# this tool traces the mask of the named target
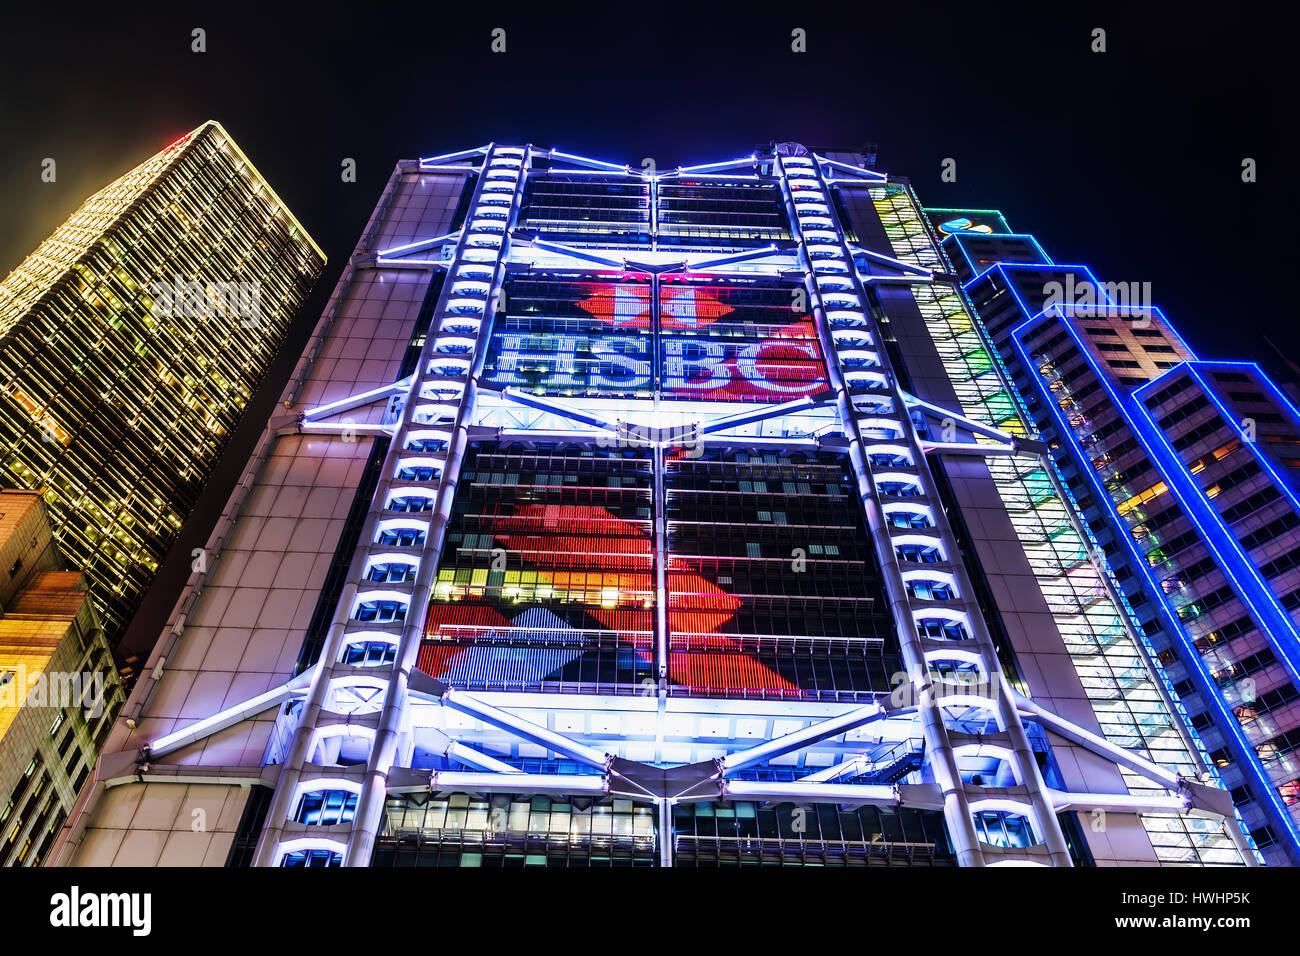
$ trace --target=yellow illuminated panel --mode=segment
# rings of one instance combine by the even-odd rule
[[[1117,511],[1122,516],[1129,514],[1133,509],[1167,492],[1169,488],[1165,482],[1161,481],[1151,487],[1117,504]]]

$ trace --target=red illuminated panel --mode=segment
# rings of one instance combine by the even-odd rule
[[[452,638],[464,638],[491,632],[495,629],[506,629],[512,627],[512,622],[493,607],[458,603],[434,603],[430,608],[425,624],[425,637]],[[425,673],[436,677],[444,675],[452,664],[454,658],[467,649],[464,645],[441,642],[432,644],[426,643],[421,647],[417,660],[417,667]]]
[[[806,315],[790,323],[779,319],[786,309],[763,308],[761,324],[751,315],[741,316],[733,306],[719,298],[720,292],[692,285],[663,284],[659,292],[659,329],[666,335],[660,344],[660,373],[663,391],[681,399],[716,401],[785,401],[821,392],[826,383],[814,325]],[[593,285],[593,294],[577,303],[587,313],[617,330],[650,330],[653,305],[652,290],[644,285]],[[742,335],[721,335],[708,328],[724,320],[741,323]]]
[[[730,650],[736,645],[726,638],[717,638],[715,651],[710,652],[696,639],[691,640],[692,652],[670,652],[669,663],[674,682],[702,690],[726,690],[749,689],[798,691],[794,685],[750,656]]]
[[[493,537],[538,570],[538,585],[548,583],[563,592],[581,591],[584,572],[567,569],[590,566],[593,554],[600,560],[603,587],[608,587],[610,570],[618,573],[618,604],[624,604],[628,595],[653,593],[650,540],[641,528],[596,505],[530,505],[494,520]],[[676,684],[705,689],[798,690],[774,671],[741,652],[735,640],[715,632],[733,618],[742,603],[678,558],[673,562],[684,569],[667,574],[667,588],[681,608],[668,610],[669,627],[677,645],[685,644],[688,650],[670,654],[670,679]],[[418,667],[433,676],[441,676],[478,655],[482,660],[481,668],[506,667],[517,663],[504,648],[485,653],[483,647],[449,644],[448,638],[474,641],[520,626],[494,608],[468,604],[434,603],[426,621],[426,638],[439,641],[422,647]],[[653,623],[652,608],[587,606],[582,611],[606,629],[622,634],[650,634]],[[546,659],[561,666],[582,652],[576,643],[567,651],[552,649]],[[538,661],[533,661],[531,679],[540,680]],[[648,649],[635,651],[644,660],[651,659]]]
[[[616,328],[629,329],[649,329],[651,325],[652,298],[649,287],[624,285],[611,286],[601,285],[590,298],[579,301],[578,305],[594,317]],[[720,301],[716,297],[692,288],[676,289],[663,288],[660,295],[660,314],[661,328],[668,330],[685,330],[702,328],[734,311],[732,307]]]
[[[668,390],[684,393],[693,399],[711,401],[761,400],[786,401],[816,394],[827,388],[812,321],[798,321],[777,329],[771,336],[738,349],[726,345],[727,359],[715,367],[683,362],[685,375],[681,380],[666,372],[665,386]],[[688,356],[693,349],[693,342],[677,340]]]
[[[649,569],[651,550],[649,539],[634,524],[620,519],[601,506],[557,505],[526,505],[513,515],[496,518],[493,523],[493,536],[509,550],[522,555],[525,561],[548,567],[574,566],[580,561],[585,567],[594,553],[602,558],[601,570],[631,570],[637,567]]]

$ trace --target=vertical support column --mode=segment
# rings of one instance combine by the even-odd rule
[[[661,701],[666,697],[669,674],[669,633],[668,596],[666,566],[668,555],[666,524],[666,499],[664,457],[664,446],[656,441],[652,447],[653,463],[652,479],[654,534],[655,602],[655,630],[658,694]]]
[[[479,380],[485,361],[509,243],[507,222],[514,222],[523,190],[525,150],[504,150],[494,145],[489,147],[452,268],[458,268],[469,248],[494,251],[492,287],[483,308],[474,344],[469,352],[465,380],[454,422],[411,604],[381,713],[380,722],[355,814],[345,862],[349,866],[368,866],[384,811],[388,771],[395,763],[399,733],[409,731],[407,690],[423,636],[424,621],[465,454]],[[438,332],[426,342],[427,361],[416,374],[417,382],[440,375],[444,370],[432,359],[441,347],[450,350],[460,347],[455,334],[445,335],[448,300],[453,296],[457,277],[454,272],[440,298]],[[505,221],[482,219],[484,212],[497,208],[484,205],[485,192],[511,193],[510,211]],[[415,409],[407,407],[393,447],[398,447],[415,418]]]
[[[960,864],[978,866],[987,862],[971,816],[973,797],[992,799],[1010,797],[1003,788],[977,788],[978,794],[968,793],[947,733],[945,695],[930,674],[933,663],[976,659],[998,727],[1008,736],[1016,779],[1028,796],[1027,813],[1054,866],[1071,866],[1068,848],[1019,716],[1006,691],[1005,680],[948,523],[923,451],[884,345],[880,328],[867,310],[868,296],[850,254],[818,162],[799,147],[775,155],[790,218],[798,235],[818,333],[849,447],[849,453],[880,562],[908,676],[916,693],[930,766],[945,796],[945,818]],[[905,503],[925,509],[931,525],[912,536],[935,547],[951,570],[966,631],[964,639],[944,642],[921,640],[917,625],[934,611],[915,604],[906,589],[896,543],[886,521],[870,458],[873,442],[883,454],[902,445],[911,461],[902,471],[910,490]],[[866,387],[872,408],[860,408],[852,393],[856,383]],[[888,437],[868,439],[876,431]]]
[[[359,674],[357,669],[340,661],[354,605],[363,588],[368,557],[378,548],[386,552],[403,546],[379,545],[376,540],[398,473],[411,468],[417,475],[402,482],[428,482],[434,507],[428,517],[411,519],[423,532],[416,571],[391,668],[367,667],[363,676],[384,686],[379,714],[339,714],[339,722],[374,728],[369,757],[359,782],[359,799],[353,821],[346,829],[334,828],[329,839],[348,838],[343,862],[351,867],[368,865],[384,808],[388,771],[398,759],[402,735],[408,731],[407,689],[423,635],[424,622],[468,438],[469,428],[508,246],[508,223],[514,221],[522,192],[527,150],[487,146],[468,216],[448,267],[449,277],[443,289],[385,461],[334,618],[313,678],[312,687],[283,767],[254,862],[258,866],[276,865],[285,829],[291,825],[292,801],[310,757],[310,745],[337,678]],[[487,295],[454,291],[463,271],[491,271],[491,283]],[[334,768],[343,776],[357,776],[357,768]],[[416,440],[409,437],[413,430],[433,436]],[[449,306],[453,297],[461,300],[455,309]]]
[[[465,387],[446,463],[437,492],[435,507],[401,639],[386,690],[379,723],[355,813],[345,861],[347,866],[368,866],[378,828],[382,818],[387,789],[387,774],[396,761],[399,734],[407,729],[406,710],[410,671],[414,668],[422,639],[425,615],[431,596],[433,582],[468,440],[468,419],[474,406],[477,381],[482,362],[479,358]],[[485,316],[483,329],[490,329],[490,320]],[[477,354],[484,355],[487,349],[480,347]],[[485,344],[480,332],[480,345]]]
[[[665,796],[656,800],[658,816],[658,834],[660,866],[666,868],[674,867],[675,845],[675,838],[673,830],[673,801]]]

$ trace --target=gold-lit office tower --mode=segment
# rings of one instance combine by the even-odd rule
[[[223,128],[210,120],[95,194],[0,284],[0,485],[43,490],[55,536],[69,566],[84,570],[109,639],[121,635],[270,363],[324,265],[325,256]]]

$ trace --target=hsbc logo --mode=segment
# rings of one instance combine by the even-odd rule
[[[660,296],[659,385],[662,390],[701,400],[787,399],[819,393],[825,386],[825,375],[812,321],[807,319],[765,329],[772,333],[758,340],[708,335],[708,327],[733,311],[731,306],[696,288],[663,289]],[[651,316],[649,289],[630,285],[609,285],[576,304],[611,329],[611,333],[577,331],[560,333],[512,331],[499,334],[494,340],[495,368],[490,380],[497,384],[560,389],[582,389],[633,392],[654,388],[655,378]]]

